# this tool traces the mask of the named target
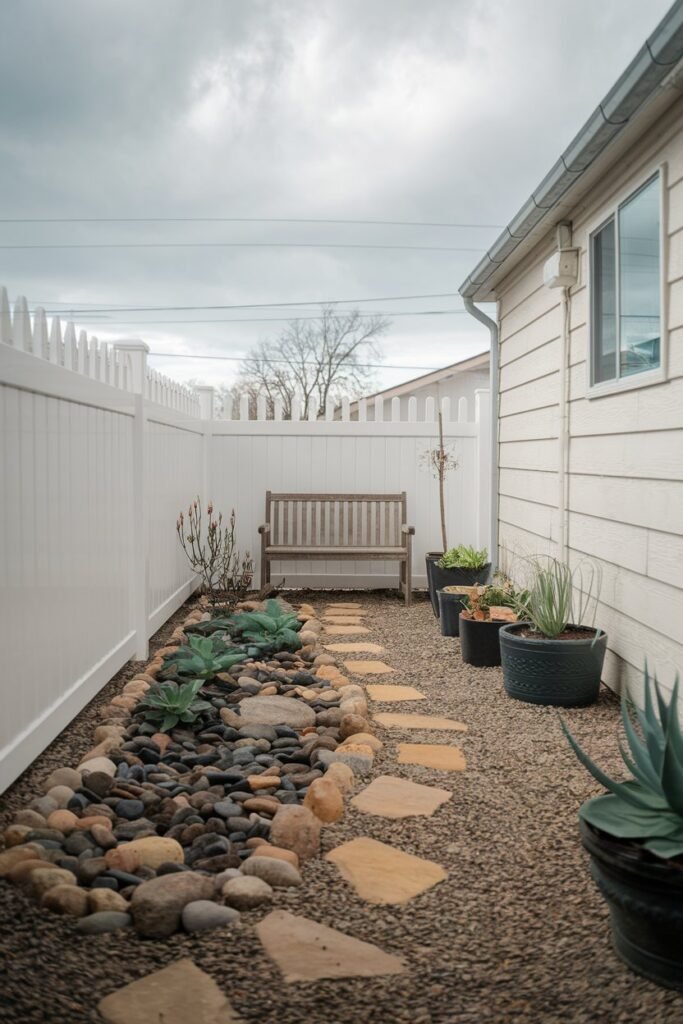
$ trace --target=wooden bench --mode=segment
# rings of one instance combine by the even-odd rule
[[[406,524],[406,492],[394,494],[310,494],[276,493],[266,491],[265,523],[258,528],[261,535],[261,587],[270,582],[270,569],[272,561],[321,559],[334,560],[399,560],[399,588],[404,595],[406,604],[411,604],[412,538],[416,529]]]

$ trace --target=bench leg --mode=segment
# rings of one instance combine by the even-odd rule
[[[407,557],[405,563],[404,562],[405,568],[404,572],[405,578],[405,602],[406,606],[411,605],[412,601],[412,537],[410,534],[407,538]]]

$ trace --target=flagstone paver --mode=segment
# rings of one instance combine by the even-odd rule
[[[339,642],[341,643],[324,644],[325,649],[337,653],[372,653],[379,654],[384,653],[385,649],[382,645],[370,642]]]
[[[390,702],[407,701],[426,700],[426,696],[413,687],[409,686],[390,685],[380,684],[367,684],[366,689],[369,696],[373,699],[382,702]]]
[[[275,910],[256,925],[256,933],[266,952],[282,973],[285,982],[312,981],[325,978],[358,977],[371,977],[404,973],[406,969],[403,959],[385,952],[378,947],[306,918],[297,916],[283,910]]]
[[[445,744],[418,744],[400,743],[398,747],[398,763],[416,765],[448,771],[460,771],[466,769],[466,759],[460,748]]]
[[[395,670],[383,662],[378,660],[362,660],[352,660],[344,661],[343,664],[347,671],[359,675],[374,675],[395,673]]]
[[[403,904],[447,878],[447,873],[439,864],[404,852],[394,847],[367,837],[359,837],[348,842],[326,854],[325,858],[337,866],[343,878],[351,884],[362,899],[374,904]]]
[[[351,804],[362,812],[388,818],[397,819],[415,816],[431,816],[440,806],[451,798],[452,794],[447,790],[415,783],[395,776],[381,775],[375,779],[363,790],[352,799]]]
[[[370,630],[366,627],[362,626],[346,625],[330,625],[326,624],[324,627],[326,635],[335,635],[339,636],[344,635],[362,635],[369,634]]]
[[[450,718],[418,714],[404,713],[381,712],[373,715],[375,721],[384,726],[408,729],[430,729],[467,732],[467,728],[465,724]]]
[[[324,616],[324,624],[337,625],[361,625],[364,620],[358,616]]]
[[[159,1021],[165,1024],[185,1024],[189,1021],[199,1021],[204,1024],[237,1024],[241,1019],[235,1012],[214,980],[187,957],[127,985],[102,999],[97,1008],[102,1018],[109,1024],[152,1024]]]
[[[327,605],[325,611],[332,609],[362,611],[362,605],[354,602],[332,602]]]

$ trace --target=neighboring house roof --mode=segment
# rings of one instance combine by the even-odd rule
[[[683,57],[683,0],[676,1],[608,93],[523,206],[460,287],[460,295],[480,301],[491,301],[495,296],[495,287],[548,231],[550,227],[560,221],[599,178],[676,99],[683,95],[683,81],[679,65]]]
[[[377,398],[388,399],[410,395],[416,390],[428,386],[440,384],[451,378],[470,371],[487,369],[489,364],[489,352],[485,351],[474,356],[431,372],[424,375],[372,394],[366,397],[366,403],[371,404]],[[351,409],[356,408],[359,402],[355,401],[350,404]]]

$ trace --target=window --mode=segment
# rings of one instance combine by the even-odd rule
[[[591,236],[592,317],[591,348],[591,384],[596,385],[608,382],[617,382],[634,375],[658,369],[661,364],[660,293],[660,182],[657,174],[619,206],[611,218]]]

